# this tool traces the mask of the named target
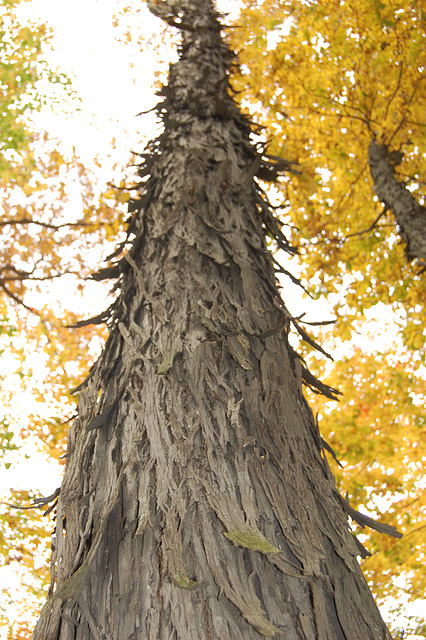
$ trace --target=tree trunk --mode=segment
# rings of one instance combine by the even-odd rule
[[[406,253],[409,260],[417,259],[422,268],[426,268],[426,209],[418,203],[413,195],[395,176],[395,164],[401,161],[400,152],[390,152],[387,144],[379,144],[373,139],[370,144],[368,154],[370,169],[374,184],[375,191],[380,201],[391,210],[398,226],[399,232],[406,245]],[[396,163],[392,162],[393,154],[396,155]]]
[[[210,0],[156,1],[149,6],[183,31],[180,61],[170,69],[170,81],[159,109],[165,130],[145,156],[140,175],[149,175],[133,208],[129,231],[133,238],[131,249],[120,262],[120,294],[112,312],[110,337],[79,396],[79,415],[69,434],[69,455],[58,506],[51,595],[43,610],[33,640],[159,640],[253,640],[262,636],[296,640],[370,640],[390,639],[358,564],[359,547],[348,528],[347,519],[323,453],[315,420],[302,394],[301,367],[287,341],[289,319],[276,286],[272,262],[266,249],[265,230],[286,244],[253,177],[262,161],[249,139],[250,127],[229,95],[227,74],[233,58],[220,38],[220,28]]]

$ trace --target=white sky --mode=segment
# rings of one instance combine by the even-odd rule
[[[59,138],[77,145],[79,150],[90,149],[93,154],[108,151],[111,137],[116,136],[119,145],[124,143],[129,150],[143,131],[148,140],[156,134],[154,117],[145,115],[137,118],[135,114],[151,109],[157,101],[152,88],[158,64],[158,60],[148,42],[142,49],[124,44],[116,40],[121,30],[113,26],[113,17],[124,2],[120,0],[34,0],[27,6],[31,14],[52,26],[54,30],[52,45],[54,53],[48,56],[49,62],[65,73],[74,76],[73,86],[82,102],[82,111],[78,117],[65,118],[59,112],[55,117],[47,108],[38,121]],[[134,30],[136,34],[143,34],[147,40],[159,33],[163,27],[162,21],[152,15],[141,0],[140,11],[135,17]],[[221,0],[217,3],[219,10],[235,15],[239,0]]]
[[[68,117],[59,110],[55,113],[45,108],[37,119],[38,123],[52,134],[69,144],[75,144],[82,157],[108,154],[111,140],[114,136],[120,149],[128,156],[131,139],[136,145],[143,129],[152,129],[155,121],[153,115],[136,118],[136,114],[151,108],[156,104],[152,89],[156,61],[149,49],[136,54],[136,50],[117,41],[119,31],[112,23],[117,7],[115,0],[74,0],[70,2],[63,0],[33,0],[29,6],[34,15],[52,26],[54,30],[52,42],[53,53],[46,56],[51,66],[55,65],[73,79],[73,87],[81,101],[81,111]],[[158,27],[158,20],[146,10],[141,12],[138,30],[146,29],[149,34]]]

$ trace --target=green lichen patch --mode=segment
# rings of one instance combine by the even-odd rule
[[[169,352],[164,355],[163,360],[158,366],[156,371],[157,375],[166,375],[172,366],[173,366],[174,358],[176,354],[177,353]]]
[[[240,546],[254,551],[258,551],[265,554],[275,554],[280,553],[280,549],[271,544],[260,532],[250,529],[243,530],[232,530],[223,534],[237,546]]]
[[[185,573],[176,573],[172,576],[175,584],[180,587],[189,590],[193,589],[198,583],[196,582],[198,581],[191,580],[187,574]]]

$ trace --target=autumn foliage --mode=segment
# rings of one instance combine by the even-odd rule
[[[37,127],[35,115],[51,99],[42,88],[54,84],[61,100],[75,108],[77,104],[69,79],[60,73],[49,69],[44,59],[44,53],[49,44],[49,33],[45,26],[28,22],[20,2],[4,0],[0,4],[1,59],[0,66],[0,199],[0,351],[3,362],[1,375],[2,403],[0,418],[0,462],[5,472],[14,464],[23,442],[29,441],[50,457],[63,462],[68,422],[75,411],[75,398],[71,392],[87,373],[99,350],[105,328],[89,326],[74,330],[68,328],[84,315],[83,292],[88,278],[107,254],[112,251],[123,227],[124,207],[129,192],[105,185],[98,175],[100,164],[95,158],[90,166],[83,164],[75,149],[66,147]],[[27,638],[30,614],[38,609],[40,593],[48,579],[47,561],[52,522],[42,517],[43,509],[27,509],[39,496],[32,491],[11,491],[0,497],[4,502],[0,507],[0,566],[13,567],[17,576],[22,576],[22,592],[16,597],[6,583],[2,584],[0,606],[1,627],[9,625],[8,614],[2,611],[12,603],[15,617],[22,608],[22,621],[14,623],[10,630],[10,638]]]

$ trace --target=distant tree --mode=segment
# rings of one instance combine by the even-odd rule
[[[79,414],[69,433],[67,465],[58,505],[52,567],[52,592],[43,610],[32,640],[123,638],[232,639],[267,637],[362,640],[390,638],[361,572],[356,556],[366,553],[348,529],[347,513],[365,524],[374,524],[356,513],[337,492],[314,417],[302,394],[302,379],[317,385],[287,341],[291,324],[307,336],[287,311],[280,297],[266,241],[267,234],[286,251],[292,251],[255,177],[275,178],[280,169],[292,167],[276,160],[250,142],[250,125],[230,96],[228,78],[233,58],[220,36],[221,30],[211,0],[151,0],[149,9],[183,33],[179,62],[172,66],[158,111],[165,128],[142,156],[140,197],[132,202],[128,234],[133,239],[130,251],[98,275],[118,277],[119,295],[109,315],[110,333],[104,351],[79,392]],[[395,534],[393,527],[376,524],[379,529]]]

